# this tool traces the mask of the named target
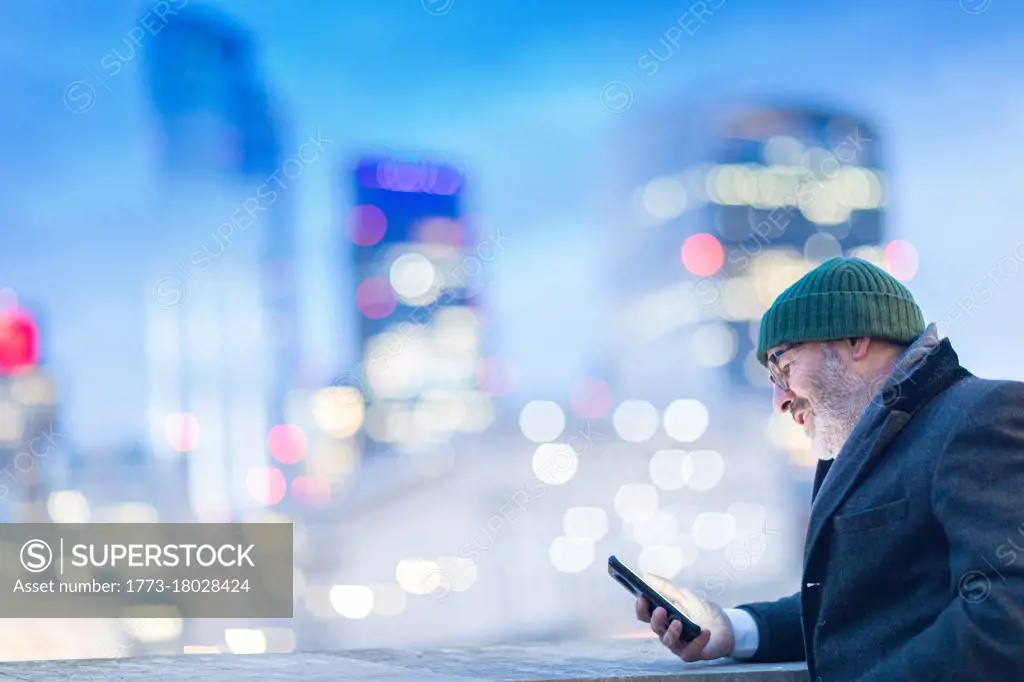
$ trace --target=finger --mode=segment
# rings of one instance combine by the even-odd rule
[[[650,606],[645,597],[642,596],[637,598],[635,605],[636,617],[643,622],[650,622],[652,616]]]
[[[681,624],[677,621],[672,621],[667,628],[661,638],[662,643],[674,654],[678,656],[682,653],[685,648],[685,644],[681,642],[680,638],[682,630]]]
[[[699,636],[687,644],[685,642],[680,648],[681,650],[678,655],[686,662],[691,662],[703,660],[703,652],[710,640],[711,634],[710,630],[704,629]]]
[[[660,606],[653,611],[650,622],[652,630],[660,637],[664,635],[668,625],[668,615],[665,609]]]

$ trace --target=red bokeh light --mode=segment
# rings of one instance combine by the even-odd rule
[[[904,239],[897,239],[892,241],[885,247],[883,259],[885,269],[894,277],[901,281],[909,281],[916,275],[919,264],[919,258],[915,247],[908,241]]]
[[[383,211],[374,205],[365,204],[354,207],[349,216],[348,228],[350,237],[355,244],[362,246],[371,246],[380,242],[386,232],[387,226],[387,218]]]
[[[483,358],[478,365],[477,379],[480,390],[492,396],[509,396],[514,390],[515,379],[513,366],[508,360],[499,357]]]
[[[271,428],[268,435],[268,447],[271,454],[276,460],[284,464],[293,464],[305,458],[308,446],[308,440],[302,428],[294,425],[279,424]]]
[[[605,381],[588,379],[579,381],[572,387],[570,397],[570,408],[577,416],[588,419],[599,419],[605,417],[611,409],[613,397],[610,386]]]
[[[397,305],[397,299],[387,279],[380,277],[370,277],[363,281],[357,288],[356,296],[358,309],[367,317],[373,319],[383,319],[390,315],[395,309]]]
[[[681,249],[681,259],[684,266],[691,274],[700,277],[712,276],[719,271],[724,263],[724,250],[719,240],[713,235],[706,233],[699,233],[691,236],[685,241]]]
[[[331,495],[330,486],[325,482],[317,478],[309,476],[297,476],[292,483],[292,495],[295,500],[300,503],[307,506],[322,507],[327,505],[330,501]]]
[[[25,311],[19,308],[11,308],[0,313],[0,373],[7,374],[13,374],[38,365],[38,332],[35,320]]]
[[[282,472],[275,468],[254,468],[247,474],[246,483],[250,493],[259,503],[270,506],[275,505],[284,498],[287,486],[285,478]]]
[[[194,449],[198,444],[200,436],[199,423],[197,417],[191,413],[173,413],[168,415],[165,421],[165,436],[171,448],[178,452],[188,452]]]

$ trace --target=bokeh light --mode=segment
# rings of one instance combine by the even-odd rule
[[[658,510],[638,520],[628,522],[631,527],[631,540],[644,547],[670,544],[675,541],[679,531],[678,518],[663,510]]]
[[[354,244],[361,246],[372,246],[380,242],[387,230],[387,219],[383,211],[376,206],[365,204],[354,207],[350,213],[349,220],[349,235]]]
[[[225,643],[232,654],[243,655],[261,654],[266,653],[267,642],[264,634],[261,630],[253,628],[227,628],[224,633]]]
[[[333,439],[322,439],[311,448],[307,458],[306,470],[308,474],[326,482],[330,484],[342,481],[354,470],[356,462],[356,449],[352,440],[338,440]]]
[[[331,496],[330,487],[326,482],[311,476],[297,476],[292,482],[292,495],[296,502],[304,506],[313,507],[324,507],[329,504]]]
[[[919,262],[917,250],[907,239],[896,239],[887,244],[884,250],[884,267],[893,277],[904,282],[912,280],[918,271]]]
[[[370,277],[365,280],[357,287],[356,296],[357,307],[362,314],[371,319],[384,319],[393,313],[397,305],[397,299],[388,280],[381,277]]]
[[[573,384],[570,394],[570,408],[575,415],[587,419],[601,419],[608,415],[613,402],[612,390],[606,381],[592,379],[584,379]]]
[[[586,570],[594,562],[595,554],[594,543],[578,538],[559,536],[553,540],[549,550],[549,554],[552,565],[559,571],[567,573],[576,573]]]
[[[713,322],[699,327],[695,329],[691,338],[691,351],[693,359],[698,365],[709,367],[720,367],[731,361],[735,355],[738,348],[738,338],[736,332],[728,325],[718,322]]]
[[[566,483],[574,477],[579,467],[579,455],[567,444],[546,443],[538,446],[532,459],[532,469],[537,479],[544,483],[552,485],[560,485]]]
[[[564,514],[562,526],[565,536],[592,542],[596,542],[605,536],[609,528],[609,520],[607,512],[603,508],[597,507],[581,507],[568,508]]]
[[[87,523],[90,519],[90,509],[87,498],[78,490],[64,490],[51,493],[47,501],[46,506],[50,518],[56,523]]]
[[[294,464],[305,457],[308,445],[305,433],[300,426],[285,424],[279,424],[271,428],[268,435],[268,448],[273,458],[284,464]]]
[[[373,590],[366,586],[360,585],[336,585],[331,587],[329,594],[330,603],[337,613],[347,618],[354,619],[362,619],[369,615],[374,609],[375,598]]]
[[[703,435],[707,428],[710,420],[707,408],[699,399],[680,399],[672,402],[666,408],[663,419],[666,433],[675,440],[687,443],[696,441]]]
[[[716,550],[725,547],[733,539],[736,529],[736,521],[730,514],[724,513],[706,512],[698,515],[693,526],[692,535],[697,545],[703,549]]]
[[[191,413],[172,413],[165,418],[165,436],[170,447],[179,452],[188,452],[196,448],[200,439],[200,426],[197,416]]]
[[[722,287],[722,305],[724,316],[728,319],[735,321],[752,320],[760,317],[764,309],[758,300],[757,290],[750,279],[746,277],[737,277],[726,281]]]
[[[648,440],[656,433],[658,426],[658,411],[650,402],[639,400],[626,400],[617,407],[613,415],[613,425],[617,434],[625,441],[638,443]]]
[[[679,179],[672,177],[662,177],[650,181],[644,188],[642,198],[644,207],[651,216],[660,220],[667,220],[677,217],[683,213],[687,205],[687,196],[685,186]]]
[[[405,253],[394,260],[389,271],[389,282],[394,292],[404,299],[416,299],[425,295],[436,285],[437,273],[434,266],[428,258],[419,253]]]
[[[700,277],[706,277],[716,274],[722,267],[724,263],[724,250],[719,240],[713,235],[706,233],[698,233],[687,238],[681,249],[681,259],[684,266],[691,274]]]
[[[318,427],[335,437],[347,437],[353,435],[362,427],[365,417],[365,406],[363,396],[357,388],[350,386],[334,386],[318,390],[311,398],[310,407],[313,418]]]
[[[654,516],[658,510],[658,489],[648,484],[624,484],[617,490],[614,500],[614,509],[623,521],[634,523],[641,522]]]
[[[840,241],[834,236],[824,232],[816,232],[805,241],[803,250],[804,256],[807,260],[817,264],[834,257],[843,256],[843,251]]]
[[[281,470],[274,468],[256,468],[249,471],[246,477],[247,488],[252,496],[258,503],[269,506],[277,505],[285,497],[287,486],[286,480]]]
[[[402,589],[411,594],[420,595],[429,593],[433,588],[430,584],[431,578],[441,572],[441,568],[436,561],[420,559],[403,559],[396,564],[395,575],[396,581]]]
[[[711,490],[722,480],[725,470],[725,463],[721,455],[716,450],[690,451],[690,457],[693,463],[693,472],[687,483],[691,489],[702,492]]]
[[[693,473],[693,462],[686,451],[667,449],[656,451],[649,462],[649,474],[652,481],[657,487],[666,490],[677,490],[683,488],[689,480]]]
[[[523,435],[530,440],[539,443],[553,441],[561,435],[565,427],[565,416],[563,410],[557,403],[547,400],[537,400],[527,403],[520,412],[519,424]]]
[[[762,154],[765,162],[770,166],[799,166],[805,150],[803,143],[793,137],[786,135],[774,135],[765,142]]]

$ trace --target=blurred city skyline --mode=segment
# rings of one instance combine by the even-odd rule
[[[458,164],[467,174],[467,212],[508,238],[509,247],[492,264],[488,305],[500,313],[498,349],[517,368],[517,401],[541,397],[567,402],[571,383],[586,376],[596,349],[591,341],[610,321],[601,250],[605,227],[597,200],[616,161],[608,138],[649,107],[685,106],[710,89],[781,93],[850,109],[878,123],[885,135],[889,193],[887,238],[904,237],[916,246],[921,265],[909,285],[931,321],[939,321],[1015,247],[1016,189],[1014,160],[1024,148],[1024,135],[1014,121],[1024,110],[1024,96],[1012,88],[1023,49],[1014,44],[1024,9],[1008,2],[920,1],[903,4],[872,2],[846,8],[799,1],[786,6],[727,0],[700,20],[689,3],[589,2],[584,13],[570,3],[399,2],[329,4],[310,0],[299,13],[278,2],[211,2],[252,32],[269,88],[288,116],[293,148],[312,135],[332,139],[322,160],[305,167],[295,189],[302,372],[309,385],[323,385],[356,361],[356,332],[349,312],[355,293],[342,225],[351,201],[338,177],[364,150],[412,151]],[[152,3],[60,4],[3,2],[0,13],[7,62],[0,74],[15,96],[5,109],[3,176],[6,206],[0,285],[11,286],[45,317],[47,360],[60,388],[64,424],[81,447],[146,440],[144,334],[147,297],[157,284],[151,264],[161,254],[170,268],[201,246],[216,224],[168,232],[158,213],[159,182],[152,170],[154,131],[142,77],[146,37],[131,59],[125,41]],[[967,366],[980,374],[1024,377],[1024,366],[1016,362],[1016,294],[1024,282],[1014,271],[988,303],[954,322],[948,331]],[[65,91],[74,81],[90,82],[96,97],[89,110],[75,113],[65,105]],[[617,112],[602,95],[616,81],[630,87],[629,108]],[[100,64],[115,49],[125,66],[114,76]],[[661,40],[683,16],[688,27],[674,45]],[[664,59],[654,73],[637,63],[652,50]]]
[[[759,314],[784,287],[830,254],[863,255],[904,281],[971,370],[981,375],[1024,379],[1018,348],[1024,234],[1016,223],[1024,96],[1018,87],[1024,7],[1009,0],[915,0],[856,4],[741,0],[545,2],[541,0],[104,0],[0,0],[0,80],[13,95],[1,111],[0,336],[0,520],[55,522],[269,520],[293,524],[295,617],[277,622],[186,618],[7,621],[0,659],[214,652],[252,653],[374,646],[445,645],[639,633],[627,596],[607,577],[604,555],[705,590],[723,602],[789,593],[796,581],[816,454],[789,414],[770,414],[767,373],[753,354]],[[9,306],[11,289],[38,319],[44,363],[36,364],[36,320]]]

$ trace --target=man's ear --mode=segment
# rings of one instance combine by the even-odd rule
[[[872,339],[869,337],[857,337],[848,339],[851,355],[854,360],[861,360],[865,358],[871,345]]]

